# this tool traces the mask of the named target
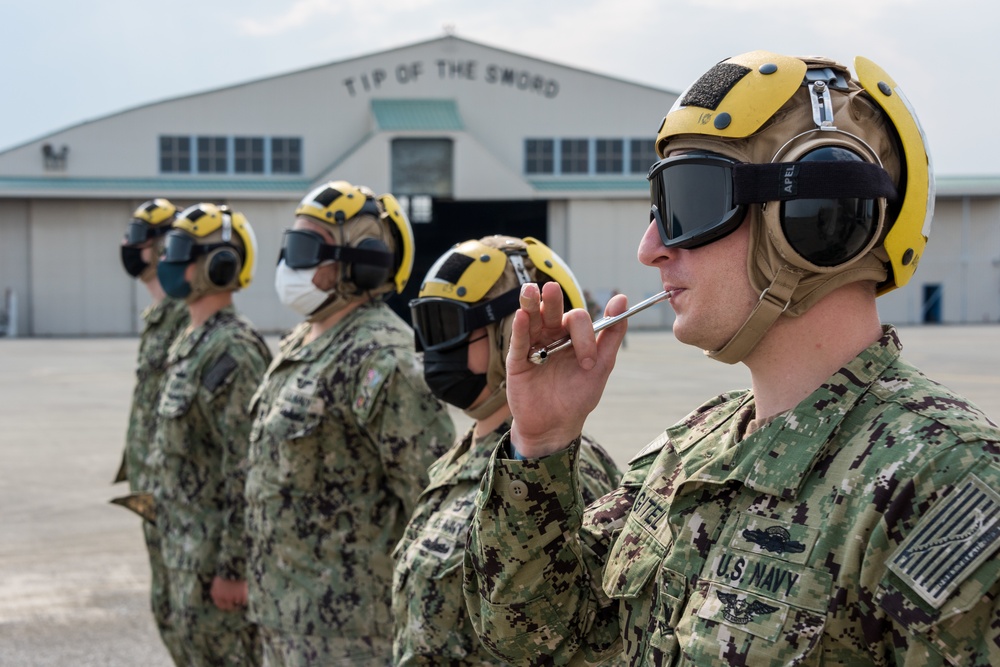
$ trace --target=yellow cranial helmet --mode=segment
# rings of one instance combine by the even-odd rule
[[[418,297],[410,305],[419,309],[427,299],[445,299],[463,304],[483,306],[483,317],[495,322],[517,310],[520,285],[528,282],[543,283],[553,281],[559,283],[562,288],[567,308],[584,308],[585,304],[581,287],[570,269],[562,259],[544,243],[532,237],[521,239],[499,235],[458,243],[438,259],[430,269],[421,285]],[[429,347],[436,347],[453,341],[436,341],[425,339]],[[513,292],[507,303],[498,302],[503,296]],[[481,324],[478,319],[471,324]]]
[[[120,250],[123,266],[128,274],[145,282],[155,277],[158,258],[162,248],[164,236],[169,232],[177,213],[177,207],[167,199],[158,198],[144,202],[133,213],[122,241]]]
[[[890,218],[884,222],[885,232],[869,250],[884,247],[888,274],[880,285],[880,294],[905,284],[913,274],[929,235],[934,199],[931,161],[921,126],[900,87],[878,65],[863,57],[855,58],[856,82],[846,67],[828,59],[791,57],[758,50],[720,62],[684,92],[662,122],[655,144],[660,157],[679,150],[717,151],[742,162],[776,164],[803,160],[806,155],[827,146],[845,149],[887,172],[896,187],[892,197],[864,197],[884,200]],[[811,186],[801,169],[796,181],[799,188]],[[862,175],[874,171],[862,166],[843,173]],[[798,195],[774,202],[795,201],[806,198]],[[781,189],[754,193],[758,199]],[[842,150],[839,156],[817,162],[844,160]],[[828,174],[819,165],[816,179]],[[841,182],[848,177],[833,171]],[[768,203],[764,201],[734,203]]]
[[[651,213],[666,247],[694,248],[724,236],[750,219],[749,278],[762,299],[747,324],[724,349],[709,354],[728,363],[743,359],[778,316],[799,316],[829,292],[851,281],[874,281],[879,295],[906,284],[916,268],[928,239],[934,199],[931,161],[922,130],[902,90],[881,68],[865,58],[855,58],[856,79],[846,67],[828,58],[787,56],[756,50],[718,63],[685,90],[663,120],[655,144],[660,160],[650,169]]]
[[[409,221],[396,198],[388,193],[377,196],[368,188],[341,180],[324,183],[305,195],[295,210],[296,216],[303,216],[327,225],[342,247],[365,251],[361,253],[343,252],[339,259],[345,266],[344,279],[359,291],[379,293],[394,290],[398,293],[402,292],[411,274],[414,258],[414,237]],[[364,261],[364,256],[375,257],[372,253],[389,255],[389,262],[373,264]]]
[[[521,285],[531,282],[539,284],[555,281],[562,287],[565,309],[586,307],[582,288],[566,263],[544,243],[532,237],[520,238],[497,235],[456,244],[439,258],[427,273],[416,299],[409,302],[418,350],[425,351],[425,374],[432,372],[437,356],[453,354],[469,344],[471,333],[484,328],[489,341],[489,358],[484,385],[491,390],[490,396],[474,409],[466,409],[466,414],[477,420],[491,414],[505,403],[505,364],[514,312],[518,309]],[[465,409],[466,405],[445,397],[449,402]],[[469,400],[476,399],[474,395],[461,397]]]
[[[156,198],[143,203],[133,212],[126,235],[125,241],[126,245],[138,245],[167,233],[170,229],[171,225],[177,214],[177,207],[166,198]]]
[[[251,282],[254,274],[257,252],[257,242],[253,230],[244,214],[231,210],[228,206],[211,203],[200,203],[183,210],[173,224],[173,230],[168,234],[163,257],[164,261],[177,263],[197,261],[203,263],[204,271],[199,271],[200,278],[192,283],[196,293],[203,293],[246,288]],[[203,283],[204,290],[198,290],[199,282]]]
[[[397,293],[402,293],[411,275],[414,261],[415,246],[413,232],[409,221],[398,200],[392,194],[384,193],[377,198],[384,212],[383,218],[388,224],[396,242],[396,270],[393,278]]]

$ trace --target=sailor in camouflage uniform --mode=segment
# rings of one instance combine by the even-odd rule
[[[367,188],[336,180],[309,192],[297,207],[294,226],[284,234],[275,284],[280,300],[307,319],[286,336],[251,404],[254,416],[246,490],[250,544],[250,614],[260,628],[265,666],[384,665],[391,663],[391,553],[427,480],[427,469],[454,438],[454,428],[445,406],[432,395],[424,381],[421,361],[413,350],[413,331],[384,301],[405,286],[413,264],[413,234],[407,219],[392,194],[376,196]]]
[[[158,265],[159,280],[168,294],[187,302],[191,322],[170,347],[163,390],[157,407],[158,421],[156,445],[161,483],[155,490],[157,524],[162,533],[164,560],[169,571],[170,602],[174,625],[183,644],[185,666],[260,665],[260,653],[256,630],[247,620],[245,501],[246,456],[250,424],[246,409],[271,357],[263,339],[233,306],[233,293],[251,283],[257,249],[253,231],[243,214],[206,202],[188,208],[179,215],[166,239],[164,254]]]
[[[176,663],[183,654],[170,623],[170,612],[166,573],[162,558],[159,531],[155,523],[151,499],[159,479],[153,473],[152,446],[155,438],[156,408],[161,390],[169,347],[175,336],[189,323],[185,301],[167,296],[158,280],[156,268],[164,237],[176,216],[176,206],[166,199],[158,198],[143,203],[133,213],[120,249],[122,264],[127,274],[143,283],[153,301],[141,314],[142,327],[140,332],[135,385],[131,405],[125,448],[115,483],[128,480],[129,494],[110,501],[138,512],[144,519],[142,525],[151,567],[151,608],[161,638]]]
[[[475,505],[474,499],[498,438],[510,428],[511,415],[506,400],[506,373],[504,363],[509,345],[511,322],[522,284],[555,281],[560,285],[568,307],[585,307],[582,290],[566,263],[544,244],[533,238],[521,239],[497,235],[457,244],[432,265],[411,308],[418,347],[424,354],[424,376],[435,395],[462,410],[476,422],[430,470],[430,482],[420,499],[395,554],[397,562],[393,581],[394,664],[398,666],[423,665],[473,666],[503,664],[480,644],[471,625],[462,589],[464,551]],[[596,442],[583,435],[580,452],[581,496],[584,503],[595,501],[617,485],[621,474],[609,456]]]
[[[585,664],[623,649],[632,665],[1000,665],[1000,431],[982,412],[903,361],[895,329],[880,324],[874,298],[909,281],[925,246],[933,196],[929,159],[919,127],[898,85],[870,60],[855,59],[856,77],[835,61],[752,52],[719,63],[688,89],[662,122],[656,144],[661,160],[651,168],[652,220],[639,246],[640,262],[657,268],[675,314],[674,336],[725,363],[743,362],[751,372],[752,389],[724,394],[702,405],[636,455],[617,490],[585,508],[577,493],[578,434],[588,412],[599,400],[626,327],[610,327],[595,338],[584,311],[564,313],[556,285],[524,288],[508,358],[508,399],[515,419],[484,482],[468,550],[466,592],[477,629],[495,652],[518,664]],[[575,353],[551,354],[544,366],[530,363],[529,350],[569,333]],[[607,312],[622,313],[626,300],[617,297]]]

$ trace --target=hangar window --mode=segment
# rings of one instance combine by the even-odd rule
[[[595,164],[596,172],[600,174],[621,174],[623,169],[623,140],[619,139],[596,139],[595,154],[596,160]]]
[[[428,223],[433,221],[433,198],[428,195],[417,195],[411,196],[401,195],[398,200],[411,223]]]
[[[655,152],[655,141],[644,139],[632,139],[630,142],[630,173],[646,175],[651,167],[658,159]]]
[[[302,142],[300,138],[293,138],[289,137],[281,138],[271,138],[271,173],[276,174],[302,174]]]
[[[164,135],[159,137],[159,161],[161,173],[235,174],[239,175],[258,174],[301,174],[303,169],[302,156],[302,139],[297,137],[231,136],[174,136]]]
[[[226,173],[228,169],[228,142],[226,136],[198,136],[197,141],[197,164],[199,173]]]
[[[429,195],[435,197],[451,197],[453,192],[453,145],[451,139],[400,138],[392,140],[391,149],[391,164],[392,193],[399,195]]]
[[[550,139],[525,139],[525,172],[529,174],[552,174],[554,171],[554,140]]]
[[[234,137],[234,169],[237,174],[249,173],[254,174],[264,174],[265,157],[264,152],[264,137]]]
[[[563,139],[561,142],[561,173],[566,174],[585,174],[589,173],[589,139]]]
[[[160,148],[160,172],[165,173],[191,173],[191,138],[186,136],[159,136]]]

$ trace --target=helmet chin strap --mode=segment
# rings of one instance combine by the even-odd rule
[[[757,345],[771,326],[787,308],[802,277],[802,273],[787,266],[782,266],[769,285],[761,294],[759,300],[746,321],[725,346],[718,350],[704,352],[710,358],[729,364],[735,364],[744,359]]]

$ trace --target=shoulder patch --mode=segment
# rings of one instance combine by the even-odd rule
[[[360,375],[352,408],[354,413],[363,421],[367,421],[378,403],[382,388],[395,369],[395,361],[389,356],[370,364]]]
[[[901,545],[887,567],[924,600],[938,610],[955,589],[1000,547],[1000,495],[974,474],[969,474],[953,488],[951,492],[932,507]]]
[[[229,376],[237,367],[236,361],[227,353],[223,353],[212,365],[203,372],[202,377],[202,384],[209,392],[213,392],[221,386]]]

